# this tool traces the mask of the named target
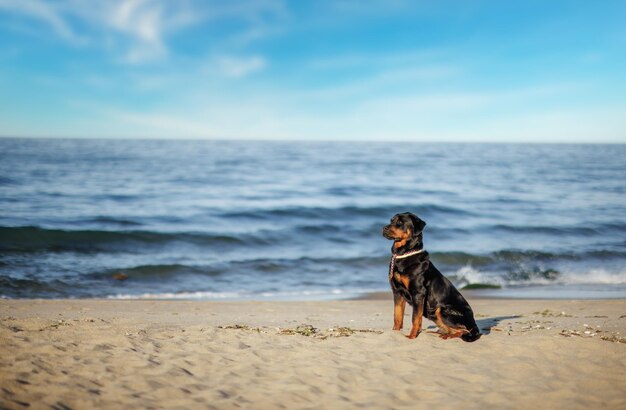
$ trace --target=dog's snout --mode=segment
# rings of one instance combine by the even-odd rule
[[[390,231],[390,225],[387,225],[383,227],[382,232],[382,236],[383,236],[388,239],[390,238],[390,234],[389,229]]]

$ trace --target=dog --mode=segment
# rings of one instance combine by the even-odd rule
[[[423,249],[422,232],[427,223],[409,212],[393,215],[389,224],[384,227],[382,233],[386,239],[393,240],[392,255],[389,272],[389,278],[394,300],[394,321],[393,330],[402,330],[406,302],[413,306],[411,330],[407,338],[414,339],[421,333],[423,315],[438,326],[438,334],[444,339],[459,337],[466,342],[477,341],[481,335],[470,306],[463,296],[443,274],[431,262],[427,251]]]

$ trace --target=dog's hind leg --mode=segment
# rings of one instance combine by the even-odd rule
[[[436,320],[435,322],[439,329],[440,329],[439,333],[441,338],[446,339],[460,337],[469,332],[466,328],[454,328],[449,326],[444,323],[441,314],[441,309],[442,308],[438,307],[435,312]]]

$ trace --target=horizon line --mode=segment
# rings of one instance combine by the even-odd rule
[[[278,138],[214,137],[167,137],[151,136],[147,137],[137,136],[120,137],[110,136],[79,137],[75,136],[20,136],[0,135],[0,139],[49,140],[79,140],[90,141],[88,140],[125,141],[133,140],[142,141],[178,141],[185,142],[198,141],[221,142],[282,142],[305,143],[315,142],[324,143],[389,143],[393,144],[398,143],[448,144],[484,144],[503,145],[507,144],[528,145],[625,145],[626,141],[578,141],[572,142],[555,140],[551,141],[523,141],[517,140],[505,141],[483,140],[458,140],[448,139],[444,140],[416,139],[384,139],[376,138],[372,139],[326,138],[317,139],[311,138]]]

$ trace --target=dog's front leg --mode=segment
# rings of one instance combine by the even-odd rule
[[[394,321],[393,330],[401,330],[403,326],[403,322],[405,309],[406,301],[402,295],[394,292]]]
[[[417,337],[421,331],[422,327],[423,310],[424,310],[425,297],[417,295],[413,300],[412,327],[410,333],[407,337],[410,339],[413,339]]]

